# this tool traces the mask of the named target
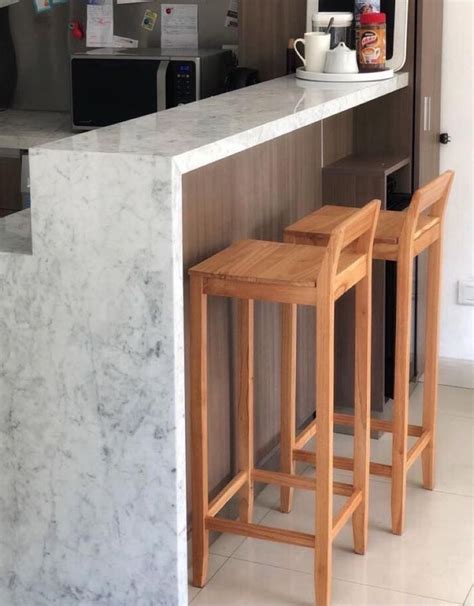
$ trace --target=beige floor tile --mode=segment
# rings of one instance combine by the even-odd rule
[[[211,554],[209,560],[209,570],[208,579],[211,580],[214,576],[225,563],[227,560],[227,558]],[[188,598],[189,604],[198,595],[201,590],[200,588],[193,587],[189,581],[188,588]],[[190,568],[188,571],[189,579],[193,578],[192,577],[192,572]]]
[[[392,590],[427,596],[457,603],[462,603],[473,580],[474,564],[473,547],[474,543],[473,526],[474,502],[472,498],[436,492],[430,492],[410,487],[408,493],[407,531],[402,538],[389,533],[390,515],[390,486],[382,482],[371,482],[371,496],[369,550],[365,556],[356,556],[352,550],[352,531],[350,526],[346,526],[337,539],[335,545],[333,574],[339,579],[387,588]],[[313,553],[308,549],[247,539],[235,553],[233,557],[309,573],[313,570]],[[264,525],[288,528],[305,532],[314,532],[314,495],[298,490],[293,511],[289,516],[272,510],[263,520]],[[342,499],[338,497],[336,502],[340,504]]]
[[[464,606],[474,606],[474,586],[472,586],[466,599],[463,605]]]
[[[468,414],[471,407],[474,407],[474,391],[470,390],[441,386],[440,390],[438,424],[437,423],[436,484],[435,490],[474,497],[474,418]],[[371,441],[371,460],[385,464],[391,464],[391,456],[392,442],[391,435],[385,434],[380,439]],[[420,423],[422,411],[422,385],[419,385],[412,396],[410,403],[410,419],[412,423]],[[351,436],[335,434],[334,443],[335,454],[352,457],[353,451],[353,440]],[[416,486],[422,486],[421,463],[419,459],[409,472],[408,479],[409,485]],[[389,482],[389,478],[377,477],[376,481]],[[409,446],[415,442],[416,438],[409,438]],[[345,477],[351,477],[350,473],[344,472]],[[308,446],[314,448],[314,443]]]
[[[230,558],[215,576],[193,601],[194,606],[314,606],[313,589],[313,575],[244,561]],[[408,595],[374,587],[334,580],[333,585],[333,606],[448,606],[448,603],[414,595]]]

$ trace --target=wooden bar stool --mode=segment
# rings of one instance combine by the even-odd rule
[[[370,412],[371,275],[373,239],[380,206],[377,200],[337,226],[329,235],[327,245],[322,247],[305,246],[249,240],[237,243],[191,269],[191,389],[193,584],[201,588],[206,582],[209,550],[208,535],[210,530],[315,548],[315,592],[318,606],[328,605],[330,601],[332,550],[333,539],[352,516],[353,520],[355,552],[365,553],[367,538],[367,511],[369,478]],[[277,302],[284,305],[284,317],[295,323],[297,304],[317,307],[316,360],[318,414],[320,435],[316,455],[318,466],[316,479],[299,476],[291,472],[272,472],[256,469],[254,464],[253,421],[253,369],[254,300]],[[209,503],[208,496],[207,403],[207,299],[208,295],[238,298],[239,334],[238,470],[231,482]],[[354,458],[355,471],[353,485],[333,482],[333,450],[334,302],[353,286],[356,290],[356,325],[358,348],[355,362],[357,381],[355,409],[355,431],[357,447]],[[272,528],[252,523],[254,485],[255,481],[289,487],[316,491],[315,535]],[[289,410],[282,418],[293,414],[295,389],[293,370],[296,347],[294,332],[283,335],[289,356],[282,363],[282,408]],[[237,492],[240,500],[240,519],[236,521],[217,518],[219,512]],[[337,516],[333,517],[333,494],[348,496],[348,500]],[[288,363],[290,374],[285,376]]]
[[[435,428],[437,401],[441,253],[444,213],[454,177],[453,171],[448,171],[415,193],[406,212],[381,211],[373,248],[373,259],[397,261],[396,336],[394,409],[393,422],[371,419],[372,430],[392,432],[392,465],[371,464],[370,469],[373,474],[392,478],[392,533],[401,535],[404,529],[407,472],[418,457],[422,455],[423,484],[426,489],[434,489]],[[421,426],[408,425],[409,396],[410,334],[413,274],[413,262],[416,256],[429,248],[428,273],[426,335],[426,353],[424,387],[423,421]],[[323,245],[337,225],[357,213],[357,209],[338,206],[325,206],[285,230],[285,242],[304,244]],[[319,428],[320,422],[318,418],[295,439],[291,433],[283,434],[282,452],[286,458],[286,466],[293,465],[294,460],[303,460],[315,463],[313,454],[302,449]],[[333,463],[336,468],[351,470],[354,466],[353,460],[336,456]],[[352,415],[335,414],[335,424],[354,425],[355,419]],[[287,491],[282,496],[282,509],[287,508],[291,498]],[[407,443],[408,435],[419,438],[409,451]],[[287,319],[288,331],[296,330],[294,325]]]

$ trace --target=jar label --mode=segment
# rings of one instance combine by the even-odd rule
[[[360,46],[359,59],[360,63],[367,65],[377,65],[385,63],[384,53],[382,51],[383,40],[381,40],[377,32],[372,30],[365,30],[360,37]]]

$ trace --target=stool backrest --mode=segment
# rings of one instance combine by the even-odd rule
[[[412,255],[414,244],[414,237],[420,216],[425,213],[433,217],[439,218],[442,229],[442,224],[448,200],[455,174],[453,171],[449,170],[444,173],[423,187],[417,190],[414,194],[407,212],[403,229],[400,240],[399,255],[399,259],[405,255]]]
[[[367,204],[361,209],[350,217],[338,225],[330,234],[325,256],[321,269],[320,279],[317,281],[320,285],[322,277],[326,283],[325,288],[332,292],[330,284],[333,283],[337,270],[341,253],[349,247],[356,252],[367,255],[367,272],[370,277],[372,264],[372,254],[373,244],[381,206],[381,200],[373,200]]]
[[[430,208],[430,216],[442,217],[444,213],[449,195],[455,175],[454,171],[449,170],[444,173],[426,185],[415,192],[411,204],[416,207],[419,214],[423,213]]]

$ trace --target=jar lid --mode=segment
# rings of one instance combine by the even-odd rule
[[[361,25],[380,24],[386,24],[386,13],[367,13],[361,15],[360,19]]]
[[[348,27],[352,25],[353,19],[353,13],[347,12],[319,12],[313,14],[313,20],[318,26],[322,26],[324,27],[328,25],[331,18],[334,18],[334,27]]]

